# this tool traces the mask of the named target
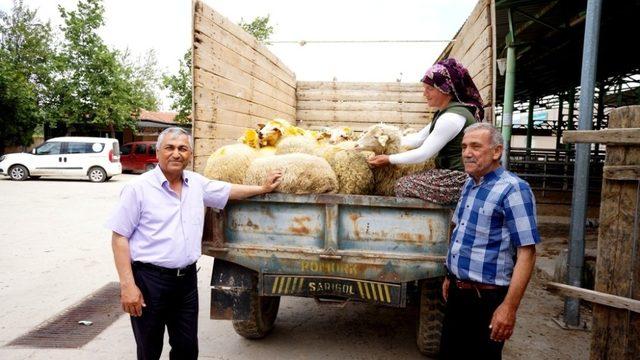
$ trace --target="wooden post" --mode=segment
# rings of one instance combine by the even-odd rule
[[[595,290],[640,301],[640,242],[638,238],[640,228],[638,224],[639,217],[640,181],[631,177],[618,177],[604,174],[602,187]],[[595,304],[593,310],[593,323],[591,353],[591,359],[636,359],[640,351],[640,314],[625,310]],[[607,144],[605,165],[613,169],[620,166],[636,166],[640,164],[640,143],[631,145]],[[619,107],[610,113],[609,129],[620,128],[640,128],[640,106]]]

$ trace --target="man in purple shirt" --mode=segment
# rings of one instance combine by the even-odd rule
[[[165,325],[169,333],[170,359],[196,359],[198,355],[197,326],[198,302],[196,262],[200,256],[205,206],[222,209],[229,199],[241,199],[273,191],[279,184],[282,173],[278,171],[270,173],[262,186],[240,185],[211,180],[191,171],[184,170],[189,163],[192,155],[192,140],[190,135],[181,128],[168,128],[159,135],[156,150],[159,166],[125,185],[121,193],[121,200],[107,223],[107,227],[112,230],[112,248],[121,286],[121,301],[123,310],[131,315],[131,322],[137,346],[137,359],[158,359],[162,351]]]

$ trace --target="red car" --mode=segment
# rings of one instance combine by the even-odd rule
[[[157,165],[156,150],[156,141],[140,141],[125,144],[121,148],[120,162],[121,162],[123,171],[139,172],[143,172],[151,170]]]

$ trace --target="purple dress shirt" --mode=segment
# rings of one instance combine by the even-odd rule
[[[168,268],[181,268],[196,262],[201,255],[201,243],[203,228],[205,206],[220,209],[224,207],[229,197],[232,184],[208,179],[201,175],[187,170],[183,171],[183,185],[180,197],[169,187],[169,183],[158,166],[154,170],[147,172],[124,186],[119,203],[106,223],[106,227],[125,237],[129,240],[131,260],[154,264]]]

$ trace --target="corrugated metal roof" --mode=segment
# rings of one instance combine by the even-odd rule
[[[509,30],[507,10],[511,9],[517,49],[515,98],[516,102],[558,93],[580,86],[581,66],[587,0],[570,1],[512,0],[496,1],[496,49],[498,58],[506,56],[505,45],[505,38]],[[640,11],[640,0],[627,1],[603,1],[600,29],[598,56],[597,81],[627,74],[640,72],[640,52],[635,49],[638,33],[638,15]],[[504,76],[497,75],[497,104],[502,103],[504,92]]]

